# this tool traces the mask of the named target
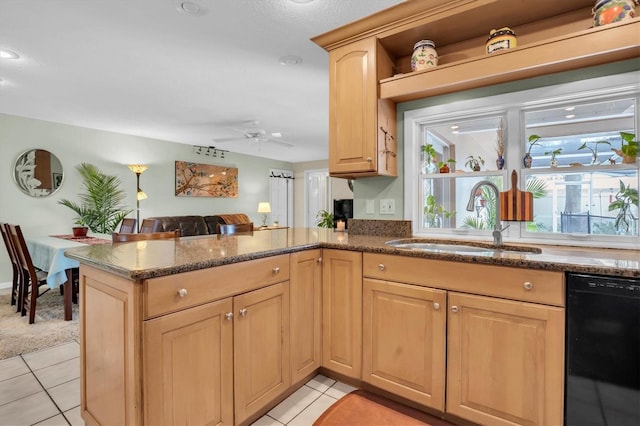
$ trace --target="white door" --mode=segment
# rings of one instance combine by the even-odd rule
[[[293,195],[294,191],[293,184],[293,172],[286,170],[271,169],[270,174],[270,200],[271,212],[270,217],[272,222],[267,225],[272,225],[277,221],[280,226],[293,226]]]
[[[328,170],[309,170],[305,171],[305,227],[316,227],[318,222],[317,215],[320,210],[332,211],[332,207],[329,202],[331,198]]]

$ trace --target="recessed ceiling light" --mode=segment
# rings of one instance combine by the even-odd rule
[[[304,60],[300,57],[295,55],[287,55],[279,58],[280,65],[289,66],[301,64]]]
[[[565,118],[570,119],[575,118],[575,114],[569,114],[565,116]]]
[[[183,13],[194,16],[201,16],[206,13],[206,9],[199,4],[193,1],[183,0],[174,0],[175,9]]]
[[[291,2],[296,3],[302,4],[309,3],[315,0],[290,0]]]
[[[3,59],[17,59],[21,56],[19,54],[13,51],[6,49],[0,49],[0,58]]]
[[[455,130],[459,128],[459,126],[457,125],[453,125],[452,124],[451,129]]]
[[[576,108],[572,106],[573,107],[567,107],[566,106],[565,111],[572,111]]]

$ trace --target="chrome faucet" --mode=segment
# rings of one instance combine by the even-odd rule
[[[502,236],[502,232],[509,227],[508,223],[503,229],[500,219],[501,211],[500,194],[499,190],[495,184],[486,180],[482,180],[474,185],[471,191],[470,198],[466,208],[467,211],[474,211],[475,198],[477,190],[482,186],[487,186],[495,192],[496,206],[496,213],[494,230],[492,234],[493,236],[493,241],[494,245],[499,246],[503,244]]]

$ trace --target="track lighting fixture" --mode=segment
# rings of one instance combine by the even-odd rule
[[[198,146],[193,146],[195,154],[200,155],[208,156],[214,158],[218,158],[225,159],[225,153],[230,151],[220,149],[213,146]]]

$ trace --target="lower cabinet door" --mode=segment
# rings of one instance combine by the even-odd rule
[[[563,399],[564,309],[542,305],[451,292],[449,296],[448,317],[448,341],[447,412],[479,424],[504,425],[563,425]]]
[[[279,283],[234,297],[234,356],[235,424],[241,424],[290,388],[289,339],[289,281]]]
[[[303,380],[319,368],[321,361],[321,304],[322,266],[321,250],[317,249],[298,252],[290,254],[290,310],[291,328],[290,332],[291,360],[291,379],[294,384]]]
[[[370,279],[363,280],[363,380],[377,387],[421,404],[443,411],[444,407],[446,329],[446,291],[417,286]]]
[[[144,423],[154,425],[203,424],[212,425],[233,424],[233,323],[227,314],[232,312],[232,299],[228,298],[150,320],[143,323],[144,355]]]

